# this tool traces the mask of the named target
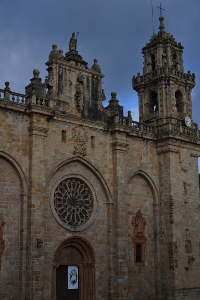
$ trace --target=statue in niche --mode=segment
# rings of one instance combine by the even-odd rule
[[[84,75],[80,73],[77,79],[76,92],[76,107],[79,112],[82,112],[84,104],[84,100],[83,102],[84,96]]]
[[[134,234],[137,235],[139,233],[143,233],[141,234],[145,235],[145,224],[146,224],[145,220],[142,216],[142,214],[140,210],[138,210],[137,214],[136,212],[136,217],[134,217],[135,223],[134,221],[135,225],[134,230]]]
[[[77,101],[76,106],[78,111],[81,112],[82,112],[83,108],[83,86],[80,84],[78,84],[77,87],[77,99],[76,103]]]
[[[142,215],[141,211],[139,210],[138,210],[135,217],[132,217],[133,231],[133,240],[134,254],[134,258],[136,263],[140,263],[144,264],[145,262],[145,256],[146,242],[145,229],[146,223],[145,219]]]
[[[72,35],[71,39],[70,37],[69,47],[69,51],[75,50],[76,52],[77,40],[75,37],[75,32],[73,32]]]

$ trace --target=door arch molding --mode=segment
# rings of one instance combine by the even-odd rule
[[[79,269],[79,300],[96,300],[95,269],[95,257],[93,249],[89,242],[83,238],[77,236],[73,236],[62,241],[55,252],[52,264],[52,290],[51,295],[52,293],[51,299],[54,300],[56,299],[56,269],[61,265],[77,265]],[[70,255],[70,253],[75,253],[75,255]]]

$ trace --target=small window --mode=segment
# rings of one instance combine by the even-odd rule
[[[91,136],[91,147],[94,148],[95,146],[95,137],[93,136]]]
[[[142,262],[142,250],[141,252],[142,248],[141,250],[141,245],[139,244],[137,245],[136,246],[136,262]]]
[[[62,130],[62,134],[61,141],[66,143],[66,131],[64,130]]]

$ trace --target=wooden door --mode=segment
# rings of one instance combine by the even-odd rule
[[[93,250],[90,244],[86,240],[82,238],[77,236],[73,236],[63,241],[57,249],[54,255],[54,259],[52,263],[52,285],[51,300],[96,300],[95,289],[96,291],[95,282],[95,259]],[[79,270],[78,285],[79,289],[69,290],[68,287],[68,266],[77,266]]]
[[[56,300],[79,300],[79,289],[68,289],[68,266],[66,265],[60,265],[56,270]]]

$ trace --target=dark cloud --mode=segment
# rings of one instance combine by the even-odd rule
[[[152,25],[152,19],[151,0],[142,0],[138,1],[128,0],[75,0],[71,1],[61,0],[36,0],[32,1],[22,0],[5,0],[0,2],[1,33],[0,54],[0,88],[4,88],[4,82],[8,80],[12,91],[22,92],[32,76],[32,69],[39,68],[43,82],[47,73],[45,65],[53,43],[57,44],[59,48],[63,49],[64,53],[68,51],[68,44],[72,31],[79,32],[78,41],[78,51],[91,66],[95,57],[96,57],[105,77],[103,81],[106,95],[109,101],[111,91],[116,91],[118,97],[126,112],[129,108],[137,116],[137,95],[132,89],[131,82],[133,74],[142,73],[143,61],[141,49],[149,40],[153,32]],[[185,47],[183,56],[184,60],[185,72],[189,71],[196,73],[197,84],[193,94],[193,119],[200,124],[200,102],[198,98],[200,91],[200,73],[199,69],[200,59],[198,31],[200,27],[199,13],[200,9],[200,0],[191,1],[185,0],[153,0],[154,12],[154,25],[156,34],[159,26],[159,11],[157,7],[161,3],[165,10],[163,13],[164,17],[165,30],[174,35],[175,39]]]

